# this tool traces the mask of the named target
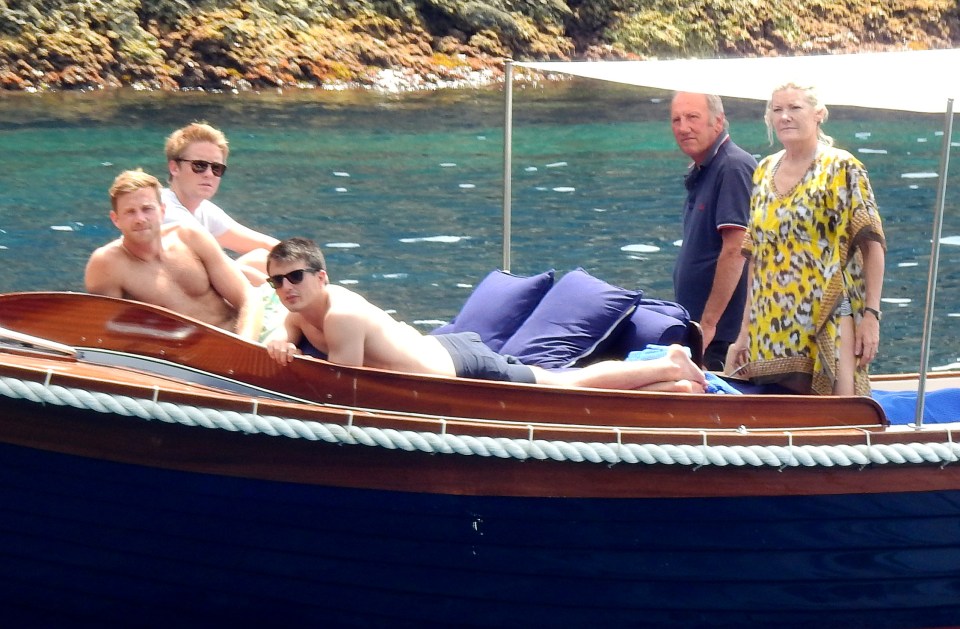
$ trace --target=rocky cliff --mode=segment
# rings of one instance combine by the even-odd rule
[[[77,3],[52,0],[0,0],[0,88],[8,90],[91,89],[128,86],[150,89],[196,88],[238,90],[293,86],[374,86],[390,89],[408,89],[495,79],[505,57],[527,60],[806,54],[858,50],[954,47],[960,42],[960,11],[957,0],[786,0],[776,3],[759,0],[205,0],[83,0]]]

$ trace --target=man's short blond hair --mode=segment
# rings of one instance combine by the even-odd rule
[[[146,188],[153,188],[156,194],[158,202],[162,204],[161,197],[161,184],[157,178],[139,169],[124,171],[118,175],[109,189],[109,194],[113,211],[117,211],[117,198],[121,195],[125,194]]]
[[[223,152],[223,160],[226,161],[229,151],[227,139],[221,131],[204,122],[194,122],[174,131],[166,140],[165,147],[166,158],[169,161],[183,158],[187,147],[192,143],[207,142],[215,144]]]

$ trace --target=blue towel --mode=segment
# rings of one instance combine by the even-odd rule
[[[740,395],[743,394],[724,380],[719,376],[710,372],[705,372],[707,384],[704,392],[708,393]],[[629,361],[636,360],[652,360],[665,356],[667,351],[668,347],[663,345],[649,344],[642,350],[638,350],[630,352],[625,359]],[[684,350],[690,355],[689,348],[684,347]]]
[[[946,423],[960,420],[960,389],[952,388],[928,392],[925,395],[923,419],[924,423]],[[872,396],[881,406],[892,424],[908,424],[914,422],[916,413],[917,391],[894,391],[872,390]]]

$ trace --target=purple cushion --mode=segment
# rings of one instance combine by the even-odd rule
[[[639,306],[640,307],[655,311],[670,316],[679,320],[686,325],[691,319],[689,312],[679,302],[645,298],[640,301]]]
[[[661,308],[661,304],[647,304],[647,300],[642,300],[636,309],[618,332],[615,340],[605,351],[605,356],[623,359],[632,351],[642,350],[648,345],[668,345],[676,343],[686,344],[688,332],[686,323],[680,319],[664,313],[668,308]]]
[[[606,341],[609,337],[631,313],[642,296],[642,291],[634,291],[615,286],[592,276],[581,268],[566,273],[547,294],[517,331],[500,349],[501,353],[514,356],[525,364],[553,368],[569,367],[588,356]]]
[[[534,310],[553,285],[555,271],[551,270],[529,277],[517,276],[497,269],[487,275],[476,287],[452,322],[433,332],[476,332],[487,346],[498,352],[506,341],[511,337]]]

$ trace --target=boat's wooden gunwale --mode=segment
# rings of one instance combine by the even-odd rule
[[[374,369],[345,367],[300,356],[285,368],[274,363],[262,347],[161,308],[124,300],[72,293],[16,293],[0,295],[0,325],[72,346],[108,349],[172,360],[191,367],[321,403],[383,411],[456,417],[577,424],[594,424],[674,428],[681,425],[692,429],[781,428],[829,426],[883,426],[886,422],[881,408],[870,398],[839,398],[805,397],[799,405],[796,396],[719,396],[563,388],[405,374]]]

